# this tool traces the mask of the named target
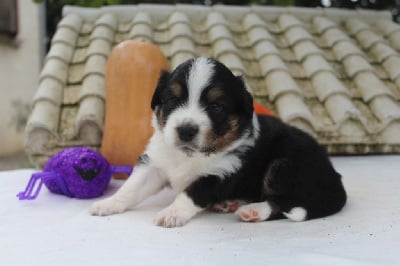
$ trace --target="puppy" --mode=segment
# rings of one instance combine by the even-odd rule
[[[193,217],[207,208],[213,206],[222,211],[234,211],[241,220],[255,222],[286,217],[294,221],[300,221],[327,216],[339,211],[346,203],[346,194],[339,175],[334,169],[324,149],[310,136],[300,130],[285,124],[275,117],[256,115],[253,110],[253,100],[241,77],[236,76],[226,67],[216,60],[204,58],[194,58],[180,65],[171,73],[162,73],[151,103],[154,114],[152,122],[155,131],[132,174],[120,189],[110,198],[94,203],[90,214],[102,216],[126,211],[166,186],[170,186],[179,193],[172,204],[157,214],[154,221],[156,225],[167,227],[175,227],[184,225]]]

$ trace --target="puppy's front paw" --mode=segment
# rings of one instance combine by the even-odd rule
[[[179,227],[184,225],[195,215],[187,210],[176,208],[171,206],[159,212],[156,216],[154,220],[154,223],[159,226],[168,227],[166,228]]]
[[[112,198],[108,198],[94,203],[91,208],[90,211],[91,215],[98,216],[107,216],[112,214],[121,213],[126,210],[126,204],[124,204]]]

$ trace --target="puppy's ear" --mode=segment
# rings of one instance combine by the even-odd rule
[[[253,102],[253,98],[250,93],[242,76],[236,76],[237,82],[239,87],[240,85],[241,89],[242,90],[240,90],[242,94],[240,98],[243,100],[242,105],[244,109],[244,111],[247,115],[252,116],[254,111]]]
[[[170,75],[171,74],[167,71],[163,70],[160,75],[157,86],[154,93],[152,98],[151,105],[152,110],[154,110],[156,106],[161,105],[161,95],[162,91],[166,88]]]

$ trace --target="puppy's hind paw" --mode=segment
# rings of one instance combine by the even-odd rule
[[[272,212],[271,208],[268,202],[261,202],[257,203],[253,203],[240,207],[235,213],[242,221],[251,222],[258,222],[263,221],[269,218]]]
[[[92,205],[90,210],[90,214],[94,216],[106,216],[118,213],[123,213],[126,209],[126,204],[124,204],[112,198],[107,199],[96,202]]]

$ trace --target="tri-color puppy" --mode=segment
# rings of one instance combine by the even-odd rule
[[[155,131],[141,159],[130,177],[112,197],[95,203],[91,209],[91,214],[103,216],[126,211],[166,186],[170,186],[179,193],[173,203],[155,216],[155,224],[167,227],[182,226],[197,214],[212,206],[223,211],[234,211],[241,220],[253,222],[285,217],[295,221],[299,221],[326,216],[339,211],[346,203],[346,194],[339,174],[334,170],[324,149],[311,137],[300,130],[285,124],[275,117],[256,115],[253,110],[253,100],[241,77],[236,76],[226,67],[216,60],[205,58],[194,58],[180,65],[171,73],[166,72],[161,75],[151,103],[154,113],[152,123]]]

